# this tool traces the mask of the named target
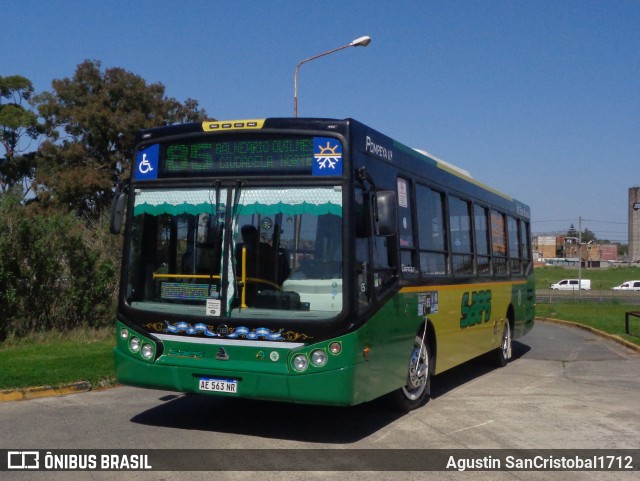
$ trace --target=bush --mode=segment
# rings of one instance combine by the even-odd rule
[[[119,237],[109,236],[104,219],[89,225],[72,214],[53,213],[43,214],[31,214],[15,197],[5,193],[0,199],[0,341],[10,337],[21,337],[28,333],[55,329],[63,331],[83,326],[100,328],[113,322],[117,293],[119,258]]]

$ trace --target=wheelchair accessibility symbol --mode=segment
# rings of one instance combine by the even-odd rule
[[[154,144],[138,152],[136,156],[136,169],[134,172],[136,180],[149,180],[157,178],[159,151],[159,144]]]
[[[144,152],[142,160],[139,164],[138,169],[142,175],[146,174],[154,170],[151,164],[147,158],[147,154],[145,153]]]

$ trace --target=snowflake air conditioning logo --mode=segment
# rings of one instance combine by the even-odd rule
[[[336,138],[314,137],[314,160],[312,174],[315,176],[338,176],[342,175],[342,145]]]

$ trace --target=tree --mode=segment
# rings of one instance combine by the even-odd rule
[[[581,243],[587,243],[591,241],[596,241],[597,239],[596,234],[587,228],[580,234],[573,224],[571,224],[569,229],[566,235],[567,238],[575,238],[576,240],[580,237]]]
[[[597,237],[595,233],[591,231],[587,228],[585,228],[581,235],[581,240],[583,243],[587,243],[593,241],[597,241]]]
[[[199,109],[197,101],[189,99],[183,104],[172,98],[165,98],[165,87],[159,83],[148,84],[139,76],[120,68],[108,68],[102,71],[100,62],[88,60],[78,65],[73,77],[52,81],[53,92],[46,92],[38,97],[39,112],[45,122],[47,139],[40,148],[36,178],[38,185],[38,200],[41,207],[61,207],[87,217],[97,217],[103,209],[110,204],[115,186],[128,175],[136,132],[141,129],[182,122],[204,120],[206,113]]]
[[[13,189],[0,198],[0,342],[9,337],[20,337],[32,332],[54,329],[64,331],[82,326],[93,327],[112,325],[117,300],[119,256],[121,249],[121,236],[113,236],[108,231],[106,215],[94,221],[86,221],[71,213],[53,212],[49,215],[34,215],[25,208]]]
[[[0,194],[4,193],[25,179],[33,177],[33,169],[35,165],[35,158],[33,154],[21,155],[28,149],[28,145],[23,145],[26,138],[35,140],[42,131],[42,127],[38,122],[37,115],[33,112],[31,102],[34,89],[30,80],[22,76],[15,75],[6,77],[0,77],[0,143],[5,151],[4,158],[0,158]],[[23,198],[29,190],[22,188]]]

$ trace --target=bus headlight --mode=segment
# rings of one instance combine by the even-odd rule
[[[338,342],[332,342],[329,346],[329,351],[334,355],[338,355],[341,351],[341,344]]]
[[[120,336],[121,338],[126,340],[129,336],[129,332],[126,328],[122,328],[120,332]]]
[[[293,359],[293,367],[296,371],[301,372],[306,370],[308,366],[308,361],[307,357],[303,354],[297,354]]]
[[[314,366],[319,367],[321,367],[325,365],[327,361],[327,355],[324,350],[316,349],[318,350],[314,350],[311,354],[311,362]]]
[[[149,360],[153,357],[154,353],[154,349],[152,345],[147,343],[144,343],[141,350],[141,355],[145,360]]]
[[[129,348],[132,352],[136,353],[140,351],[141,346],[141,342],[139,338],[135,337],[134,337],[130,339],[129,344]]]

